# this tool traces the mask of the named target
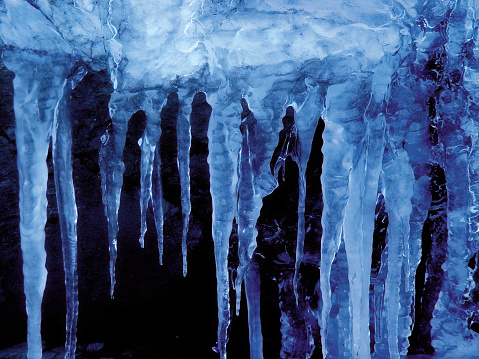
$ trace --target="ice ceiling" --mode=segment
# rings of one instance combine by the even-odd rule
[[[129,120],[136,111],[143,110],[147,119],[145,132],[138,143],[141,149],[141,213],[140,246],[144,246],[147,213],[150,202],[154,213],[160,264],[163,256],[164,214],[169,206],[162,180],[160,112],[173,100],[179,101],[177,129],[182,221],[183,274],[187,277],[187,241],[191,211],[190,180],[196,168],[189,156],[193,146],[207,145],[217,286],[218,326],[216,351],[225,359],[231,315],[230,286],[236,291],[238,312],[243,281],[247,299],[251,359],[262,358],[259,269],[253,258],[259,237],[257,222],[267,198],[286,186],[295,167],[298,190],[296,230],[295,272],[292,281],[296,305],[305,308],[298,290],[307,228],[305,213],[306,173],[310,156],[320,155],[312,140],[319,122],[324,121],[321,176],[321,234],[317,239],[318,255],[316,265],[320,270],[318,310],[309,309],[319,325],[323,358],[399,358],[407,354],[417,306],[416,272],[425,248],[422,242],[426,226],[433,244],[440,235],[429,222],[440,216],[447,225],[447,256],[439,266],[444,272],[440,294],[429,322],[433,348],[439,353],[467,357],[479,344],[474,328],[479,317],[475,255],[479,248],[477,201],[479,190],[478,113],[479,85],[477,0],[436,0],[266,1],[14,0],[0,1],[0,37],[3,43],[2,57],[7,68],[15,73],[14,88],[15,130],[20,189],[20,226],[28,331],[28,359],[41,359],[41,302],[47,279],[45,241],[47,168],[46,161],[51,137],[56,188],[62,238],[67,300],[67,335],[64,358],[75,358],[78,305],[77,246],[77,212],[72,175],[71,146],[72,142],[69,97],[88,71],[108,69],[113,87],[109,107],[112,122],[102,137],[99,162],[110,253],[111,296],[114,297],[119,208],[125,166],[122,159]],[[382,204],[387,214],[386,244],[380,258],[380,270],[372,270],[373,243],[378,227],[377,206]],[[209,103],[207,138],[198,138],[192,121],[194,103]],[[237,226],[239,262],[232,277],[227,263],[232,227]],[[447,194],[445,202],[438,201],[438,177],[442,170]],[[283,341],[294,340],[287,314],[283,314]],[[348,273],[347,281],[332,275],[335,266]],[[305,358],[311,358],[313,345],[303,353]],[[309,325],[308,343],[315,342]],[[282,358],[291,357],[283,347]]]

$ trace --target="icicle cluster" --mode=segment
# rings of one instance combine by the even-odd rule
[[[88,69],[109,69],[114,90],[109,103],[111,122],[102,137],[99,159],[103,202],[107,219],[110,257],[110,296],[114,296],[120,204],[125,166],[123,158],[130,117],[141,109],[146,115],[146,128],[138,144],[141,150],[141,176],[139,245],[144,248],[150,202],[155,221],[159,260],[163,265],[164,215],[178,209],[181,215],[182,274],[187,275],[189,228],[197,219],[199,191],[193,185],[201,177],[195,171],[192,148],[207,159],[210,181],[206,197],[211,195],[218,312],[217,352],[226,359],[231,318],[230,285],[236,291],[236,312],[239,316],[243,282],[246,291],[251,359],[263,358],[261,311],[261,275],[269,260],[275,264],[273,277],[277,280],[282,339],[281,357],[298,356],[309,358],[320,349],[324,358],[399,358],[413,352],[436,351],[458,356],[473,349],[479,340],[473,328],[479,326],[477,237],[479,78],[477,0],[382,1],[316,4],[301,0],[291,4],[280,1],[253,2],[165,1],[160,4],[130,0],[58,2],[6,0],[0,4],[0,34],[5,65],[14,73],[17,158],[20,184],[20,226],[28,331],[28,359],[41,359],[41,304],[47,278],[45,243],[47,166],[46,159],[51,137],[67,296],[66,358],[75,358],[78,303],[76,203],[72,177],[70,93]],[[321,193],[314,198],[322,219],[312,245],[307,239],[312,230],[307,177],[308,169],[321,171]],[[268,223],[265,213],[274,206],[274,196],[283,195],[294,218],[285,214]],[[238,265],[232,267],[228,260],[234,222],[238,229]],[[179,191],[171,201],[168,181],[172,166],[179,179]],[[173,166],[166,158],[164,134],[175,137]],[[323,147],[312,142],[324,120]],[[309,265],[321,274],[313,281],[305,271]],[[323,156],[322,169],[313,168],[315,158]],[[268,248],[274,248],[275,259],[268,258]],[[208,126],[207,136],[195,132]],[[441,244],[448,257],[438,255]],[[174,123],[163,123],[168,114]]]

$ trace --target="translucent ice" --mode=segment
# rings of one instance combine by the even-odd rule
[[[140,245],[144,249],[144,237],[147,229],[146,222],[146,215],[152,194],[152,178],[156,148],[158,142],[161,134],[159,104],[163,104],[163,93],[148,92],[144,101],[143,109],[147,118],[146,127],[143,135],[139,141],[139,145],[141,149],[141,196],[140,200],[141,214]],[[155,195],[155,205],[157,212],[161,212]]]
[[[86,73],[86,68],[80,67],[73,72],[66,81],[63,91],[63,96],[57,107],[52,138],[52,145],[56,192],[62,238],[62,245],[65,276],[67,310],[66,321],[65,359],[74,359],[76,346],[76,331],[79,305],[78,298],[77,253],[77,211],[72,173],[72,157],[71,153],[72,139],[70,108],[69,104],[72,89],[78,84]]]
[[[209,101],[214,109],[208,133],[209,143],[209,152],[208,161],[210,168],[211,193],[213,206],[213,236],[215,252],[218,308],[218,338],[217,349],[222,359],[226,359],[226,345],[228,341],[228,330],[230,323],[229,285],[228,260],[229,240],[236,211],[237,185],[238,178],[237,171],[238,155],[242,140],[239,125],[238,110],[234,108],[236,104],[227,101],[227,87]]]
[[[191,135],[190,118],[192,98],[180,93],[182,98],[180,102],[180,109],[178,117],[177,133],[178,135],[178,169],[180,177],[181,193],[181,203],[183,224],[182,237],[182,250],[183,272],[183,276],[186,276],[187,272],[187,237],[191,210],[190,193],[190,161],[189,161],[191,142]],[[203,92],[197,95],[204,95]]]

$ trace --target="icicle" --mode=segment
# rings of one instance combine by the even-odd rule
[[[334,294],[336,297],[336,302],[338,306],[337,322],[338,330],[338,340],[333,343],[337,346],[338,354],[338,358],[344,359],[348,359],[352,357],[352,339],[351,335],[352,331],[351,312],[351,294],[348,277],[344,274],[348,271],[348,263],[344,240],[343,240],[337,255],[337,265],[334,271],[337,281],[337,287]]]
[[[362,242],[372,247],[372,234],[367,226],[374,227],[374,208],[377,190],[377,156],[383,155],[381,150],[374,154],[358,149],[359,142],[364,138],[366,127],[362,122],[369,100],[366,96],[360,97],[356,95],[364,91],[364,79],[356,78],[342,84],[329,86],[326,99],[325,130],[323,134],[324,143],[323,147],[324,159],[321,180],[323,188],[324,206],[322,219],[323,233],[321,241],[321,292],[323,304],[321,316],[321,335],[324,358],[328,358],[330,333],[328,331],[329,326],[328,322],[332,306],[330,276],[332,263],[338,251],[343,226],[349,270],[350,289],[353,294],[351,325],[352,333],[353,357],[369,358],[369,311],[364,309],[366,300],[369,308],[369,280],[370,266],[363,272],[361,266],[371,260],[371,253],[367,259],[367,251],[363,252]],[[358,118],[353,119],[344,114],[351,108],[355,108]],[[365,165],[369,153],[372,168],[366,178]],[[364,189],[366,198],[363,203],[361,196],[360,182],[368,184]],[[357,125],[352,133],[347,123],[354,120]],[[363,207],[367,214],[364,220],[361,215]],[[364,284],[363,273],[367,273],[368,281]],[[376,187],[373,196],[370,189]],[[354,244],[361,243],[355,250]],[[376,142],[376,135],[370,137]],[[359,222],[361,230],[356,229]],[[353,168],[354,156],[356,160]],[[345,216],[347,210],[347,221]]]
[[[237,166],[238,154],[242,139],[239,129],[238,116],[238,111],[233,104],[223,102],[223,97],[226,93],[222,91],[213,95],[213,114],[208,133],[209,143],[209,152],[208,161],[210,168],[210,188],[213,206],[212,232],[214,241],[217,284],[218,316],[218,341],[217,350],[220,354],[220,359],[226,359],[226,346],[228,339],[228,330],[230,322],[229,286],[228,262],[229,240],[231,233],[233,219],[236,213],[237,195]]]
[[[387,278],[388,270],[387,261],[388,263],[388,248],[386,245],[381,254],[381,265],[377,276],[374,282],[374,297],[373,301],[374,305],[375,343],[374,352],[375,358],[381,358],[389,356],[388,341],[387,318],[387,310],[385,304],[385,283]]]
[[[101,138],[102,144],[99,154],[99,161],[102,180],[102,197],[105,208],[105,212],[108,222],[108,233],[110,257],[110,275],[111,283],[110,294],[112,298],[114,294],[115,280],[115,266],[117,255],[118,212],[120,204],[121,191],[123,182],[124,164],[122,160],[123,151],[125,144],[128,122],[133,112],[129,103],[130,94],[114,92],[111,96],[110,105],[110,115],[112,119],[112,123]]]
[[[139,141],[139,145],[141,149],[141,194],[140,198],[141,220],[141,231],[139,241],[142,248],[144,248],[144,237],[147,229],[146,220],[146,215],[149,203],[152,196],[152,176],[156,145],[159,140],[161,134],[159,110],[159,104],[163,103],[162,92],[161,94],[156,91],[147,91],[143,107],[147,119],[146,126],[143,136]]]
[[[321,314],[321,335],[323,355],[324,358],[329,358],[330,345],[328,341],[333,334],[329,332],[329,319],[332,306],[331,297],[331,287],[330,278],[331,268],[334,259],[339,248],[342,231],[342,223],[344,219],[344,211],[348,198],[348,186],[349,170],[352,166],[351,161],[353,149],[347,142],[347,139],[342,126],[329,121],[328,116],[325,116],[325,129],[323,135],[324,142],[323,147],[324,160],[321,181],[323,189],[324,205],[322,219],[323,235],[321,239],[321,276],[320,280],[321,294],[323,306]],[[339,163],[345,163],[341,166],[338,166]]]
[[[139,140],[138,143],[141,149],[141,161],[140,170],[141,176],[140,180],[141,184],[140,205],[141,213],[141,224],[139,241],[141,248],[144,248],[144,238],[147,229],[146,220],[146,215],[148,208],[149,201],[151,197],[151,188],[152,184],[151,180],[156,141],[151,144],[146,128],[143,135]]]
[[[294,292],[297,304],[298,303],[299,269],[303,259],[304,253],[304,245],[306,232],[305,223],[306,187],[306,171],[311,149],[313,138],[318,121],[323,111],[324,107],[323,95],[320,92],[320,86],[312,86],[307,78],[305,82],[306,91],[300,92],[304,99],[296,110],[295,119],[298,129],[298,134],[301,145],[297,152],[297,156],[292,159],[298,164],[299,172],[299,187],[298,210],[298,226],[296,252],[295,269],[293,284]]]
[[[191,142],[191,129],[190,124],[191,102],[191,98],[187,97],[185,100],[180,102],[181,104],[177,127],[178,149],[178,168],[180,177],[181,189],[181,201],[183,225],[182,238],[182,252],[183,276],[187,276],[187,237],[191,210],[190,191],[190,173],[189,162]],[[199,93],[198,96],[205,96],[205,93]]]
[[[305,212],[306,190],[306,169],[300,167],[299,176],[299,187],[298,210],[298,229],[296,251],[295,267],[295,271],[293,281],[294,292],[297,304],[298,304],[299,298],[298,290],[300,277],[299,274],[300,267],[304,256],[305,227]]]
[[[380,115],[375,118],[366,120],[366,136],[362,142],[362,149],[356,150],[362,154],[351,172],[349,181],[350,195],[346,208],[344,224],[344,235],[345,245],[348,261],[348,273],[350,286],[352,313],[352,331],[353,357],[365,358],[369,357],[370,348],[369,325],[369,294],[371,261],[376,200],[377,196],[379,176],[381,169],[384,141],[384,116]],[[362,293],[357,295],[352,293]]]
[[[256,240],[257,236],[256,223],[259,216],[262,203],[259,191],[256,191],[254,181],[253,157],[254,155],[253,151],[258,147],[257,142],[256,133],[258,130],[257,125],[257,121],[253,114],[249,109],[246,100],[242,98],[241,102],[243,109],[241,117],[243,122],[240,127],[242,134],[242,142],[239,154],[238,193],[238,238],[239,242],[238,247],[238,253],[240,262],[237,271],[237,275],[235,283],[236,299],[236,315],[239,315],[242,283],[252,258],[255,249],[257,245]]]
[[[259,265],[254,261],[252,261],[249,266],[245,278],[245,289],[247,301],[248,311],[249,343],[250,341],[250,359],[263,359],[263,342],[260,311],[261,281],[259,270]]]
[[[155,154],[153,163],[152,182],[152,203],[155,220],[158,242],[159,260],[159,264],[163,266],[163,239],[164,241],[163,232],[164,221],[163,216],[163,194],[161,172],[161,159],[159,147],[161,145],[158,143],[155,150]]]
[[[72,134],[70,110],[70,103],[71,91],[81,80],[86,73],[85,68],[80,68],[68,80],[64,88],[63,99],[59,102],[55,116],[55,122],[53,134],[53,159],[57,204],[61,231],[66,293],[66,332],[65,359],[74,359],[76,347],[76,329],[78,314],[78,286],[77,263],[77,211],[72,174],[72,156],[71,152],[72,140]]]
[[[46,196],[48,175],[48,170],[46,162],[54,117],[59,102],[62,97],[68,65],[66,61],[60,61],[49,58],[42,58],[33,54],[14,53],[4,50],[3,57],[5,65],[16,74],[13,81],[14,89],[14,106],[16,121],[15,129],[17,152],[17,162],[19,174],[19,201],[21,246],[23,259],[24,291],[26,299],[27,324],[28,328],[27,340],[28,346],[27,359],[41,359],[42,355],[41,328],[41,311],[42,299],[46,283],[47,273],[45,266],[46,254],[44,245],[45,241],[45,226],[47,218],[47,200]]]
[[[400,291],[404,255],[406,248],[404,243],[409,240],[410,227],[409,222],[412,209],[411,200],[413,195],[414,181],[414,175],[409,163],[408,155],[401,147],[396,154],[392,154],[389,150],[387,161],[384,167],[386,193],[385,197],[389,223],[388,226],[388,258],[387,265],[388,271],[385,286],[385,304],[387,321],[389,356],[396,359],[400,358],[398,342],[399,331]]]

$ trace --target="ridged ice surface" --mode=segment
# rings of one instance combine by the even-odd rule
[[[218,324],[216,352],[226,359],[231,318],[230,287],[236,290],[236,310],[239,314],[243,283],[246,292],[251,359],[263,358],[261,311],[261,272],[272,255],[275,264],[282,339],[280,357],[299,356],[310,358],[320,349],[324,358],[400,358],[409,353],[435,352],[459,356],[478,345],[479,308],[478,291],[479,100],[478,0],[351,0],[331,1],[247,0],[220,1],[68,0],[5,0],[0,3],[0,35],[5,65],[14,72],[16,130],[20,184],[20,227],[28,327],[29,359],[41,358],[41,303],[45,284],[46,159],[50,138],[54,133],[54,161],[67,290],[67,324],[66,359],[74,356],[78,309],[76,267],[76,207],[71,171],[71,128],[69,124],[68,91],[64,90],[82,65],[94,70],[109,69],[113,90],[109,104],[111,123],[102,137],[99,162],[110,252],[111,297],[114,293],[120,201],[123,182],[125,141],[130,117],[140,109],[146,114],[146,129],[141,139],[140,246],[144,247],[149,204],[153,206],[160,263],[163,257],[164,213],[181,204],[182,224],[180,239],[185,276],[189,246],[192,205],[191,171],[196,171],[192,142],[208,160],[213,214],[212,229],[216,267]],[[177,127],[167,124],[168,136],[175,136],[180,190],[177,199],[167,203],[162,170],[161,111],[168,105],[178,104],[174,117]],[[299,174],[287,188],[299,188],[288,200],[298,201],[288,210],[298,216],[293,225],[278,217],[270,234],[259,221],[269,196],[284,189],[286,166],[292,161]],[[313,244],[307,241],[311,220],[307,217],[308,187],[306,172],[309,160],[321,157],[321,223]],[[205,115],[191,112],[206,101],[212,109],[207,138],[197,139],[192,127],[201,128]],[[238,263],[232,266],[228,260],[234,221],[238,229]],[[312,152],[314,132],[324,120],[323,148]],[[321,272],[307,293],[306,264]],[[314,334],[310,318],[316,318],[321,331]],[[257,250],[270,245],[274,254]]]

